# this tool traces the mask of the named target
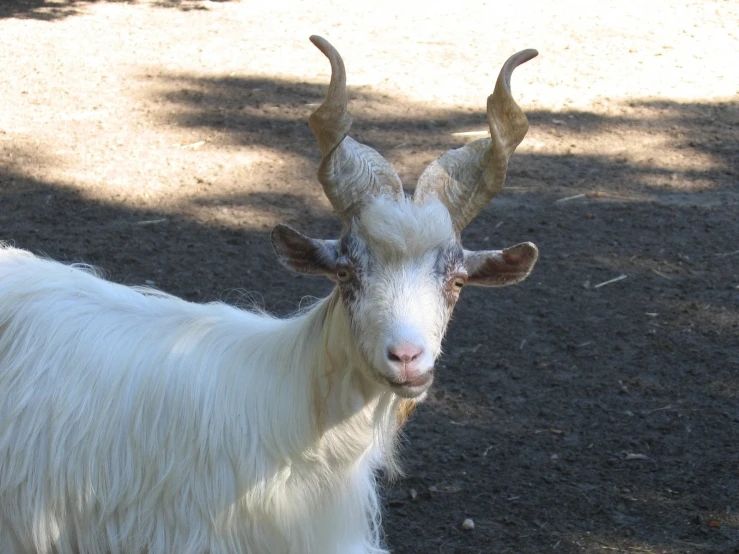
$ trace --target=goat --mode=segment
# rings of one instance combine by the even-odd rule
[[[396,469],[395,448],[400,412],[426,396],[450,315],[464,285],[504,286],[526,279],[539,255],[531,242],[496,251],[467,251],[461,245],[460,232],[502,187],[509,158],[528,130],[528,121],[509,93],[513,69],[538,54],[528,49],[512,56],[503,66],[486,109],[492,135],[442,155],[421,174],[413,196],[405,195],[399,178],[381,154],[347,136],[351,125],[342,57],[325,39],[314,36],[310,39],[330,61],[332,73],[326,100],[308,119],[323,155],[317,177],[344,226],[339,240],[312,239],[284,225],[276,225],[270,237],[279,261],[293,271],[332,278],[337,283],[332,293],[296,317],[279,319],[217,303],[198,305],[159,292],[109,283],[87,268],[60,264],[8,246],[0,247],[0,542],[4,553],[222,554],[227,553],[342,554],[379,554],[383,551],[376,471]]]

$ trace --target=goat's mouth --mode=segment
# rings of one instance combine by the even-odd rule
[[[433,370],[430,370],[412,379],[404,381],[398,381],[387,378],[386,379],[394,393],[404,398],[417,398],[426,392],[432,384],[434,376]]]

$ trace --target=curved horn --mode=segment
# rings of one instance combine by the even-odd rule
[[[346,74],[342,58],[333,46],[323,38],[315,35],[310,37],[311,42],[330,60],[332,74],[326,98],[322,105],[309,117],[309,125],[315,136],[323,155],[318,171],[318,180],[322,185],[325,193],[340,218],[348,224],[353,216],[373,197],[385,194],[398,200],[404,196],[400,179],[388,162],[375,150],[356,141],[347,135],[352,123],[352,118],[347,108]]]
[[[480,139],[458,149],[450,150],[429,165],[419,178],[414,195],[414,204],[424,204],[432,197],[439,199],[449,210],[457,233],[461,231],[500,191],[504,183],[509,158],[523,139],[528,129],[528,119],[512,97],[510,87],[510,78],[515,68],[538,55],[537,50],[527,49],[513,55],[505,62],[498,77],[493,94],[487,99],[487,117],[492,138]]]

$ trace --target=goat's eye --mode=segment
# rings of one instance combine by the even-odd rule
[[[454,292],[459,292],[465,284],[466,282],[464,278],[459,277],[455,278],[451,281],[451,287]]]
[[[337,278],[341,282],[348,282],[351,278],[351,272],[347,269],[339,269],[336,273]]]

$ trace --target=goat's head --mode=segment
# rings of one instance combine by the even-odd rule
[[[421,175],[412,198],[405,195],[400,180],[387,161],[374,150],[347,136],[352,120],[347,108],[346,78],[343,62],[337,51],[325,40],[314,35],[311,40],[331,62],[332,76],[326,100],[308,119],[323,155],[317,175],[326,194],[345,226],[340,240],[311,239],[286,226],[278,225],[272,233],[272,243],[282,264],[297,272],[326,275],[336,282],[351,325],[353,337],[369,368],[370,378],[406,398],[422,397],[432,382],[434,363],[441,350],[441,342],[460,291],[464,285],[503,286],[519,282],[529,276],[539,253],[532,243],[524,243],[499,251],[464,251],[459,237],[462,230],[503,187],[508,160],[527,132],[529,122],[510,94],[510,78],[514,68],[537,55],[536,50],[524,50],[509,58],[502,68],[492,95],[487,100],[487,116],[492,136],[449,151],[432,163]]]

